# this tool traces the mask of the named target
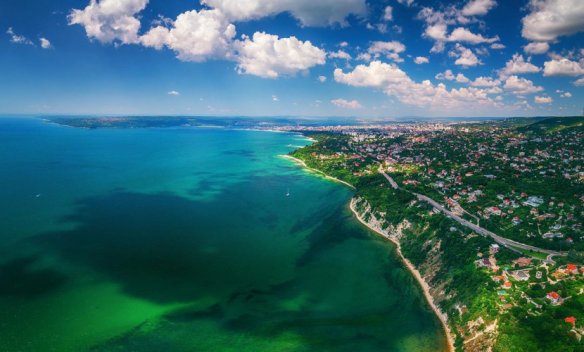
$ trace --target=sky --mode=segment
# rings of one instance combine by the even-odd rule
[[[441,117],[582,115],[584,107],[584,0],[472,0],[450,1],[395,0],[125,0],[1,0],[0,5],[0,114],[175,115],[236,116],[346,116],[385,118],[414,116]]]

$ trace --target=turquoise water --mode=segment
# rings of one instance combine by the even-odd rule
[[[399,261],[392,246],[363,228],[351,215],[346,206],[352,194],[347,188],[306,172],[288,160],[278,156],[308,142],[300,135],[216,129],[167,129],[83,130],[48,124],[40,120],[2,118],[0,126],[0,351],[441,351],[445,343],[438,322],[424,302],[420,290]]]

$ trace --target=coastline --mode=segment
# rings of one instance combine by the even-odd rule
[[[392,242],[396,247],[396,251],[400,258],[422,289],[422,291],[426,300],[440,321],[446,336],[448,352],[455,352],[454,341],[454,337],[448,324],[446,314],[442,312],[435,302],[433,297],[430,292],[430,287],[423,278],[418,270],[402,253],[400,243],[396,240],[385,234],[365,221],[358,213],[355,208],[355,198],[352,198],[349,204],[350,209],[359,222],[371,230]]]
[[[448,324],[446,314],[442,312],[435,302],[434,299],[430,293],[430,287],[423,278],[418,270],[402,253],[400,243],[369,224],[359,215],[355,208],[355,198],[352,198],[349,204],[350,209],[358,221],[364,226],[392,242],[396,247],[396,252],[407,269],[418,283],[422,290],[425,299],[428,303],[441,324],[446,338],[447,350],[449,352],[455,352],[454,341],[454,336]],[[357,188],[347,182],[341,180],[328,175],[321,171],[307,166],[305,162],[299,159],[289,155],[280,155],[280,157],[290,159],[308,170],[316,173],[326,178],[345,185],[354,190]]]
[[[349,187],[354,190],[356,189],[354,186],[347,182],[334,177],[330,176],[319,170],[307,166],[305,162],[299,159],[289,155],[280,155],[280,157],[290,159],[301,165],[304,168],[320,175],[327,179],[343,184]]]

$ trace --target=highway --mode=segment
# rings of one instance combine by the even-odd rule
[[[436,209],[440,211],[450,218],[481,235],[490,237],[497,243],[506,247],[513,247],[540,253],[547,254],[550,261],[553,256],[561,256],[566,254],[557,251],[549,250],[525,244],[508,239],[507,239],[468,221],[453,213],[437,202],[426,196],[411,192],[416,196],[418,200],[426,202],[433,206]],[[398,189],[397,183],[388,175],[380,169],[379,171],[388,181],[393,189]]]

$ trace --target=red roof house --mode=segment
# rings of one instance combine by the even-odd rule
[[[566,317],[565,320],[566,323],[572,324],[573,328],[574,326],[575,328],[576,318],[572,316],[568,317]]]
[[[566,273],[576,273],[578,272],[578,268],[577,265],[571,264],[567,264],[567,268]]]
[[[559,301],[561,297],[560,296],[557,292],[553,291],[554,292],[549,292],[546,297],[548,299],[554,304],[557,304]]]

